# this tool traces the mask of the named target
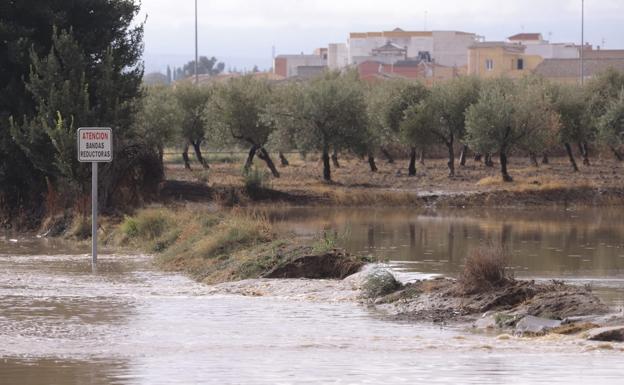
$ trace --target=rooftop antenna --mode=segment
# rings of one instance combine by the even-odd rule
[[[549,42],[551,42],[553,33],[554,32],[550,31],[548,33],[548,38]]]

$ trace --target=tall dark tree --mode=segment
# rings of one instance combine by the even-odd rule
[[[134,22],[139,10],[139,4],[131,0],[22,0],[2,2],[0,12],[0,160],[0,200],[5,207],[38,206],[31,202],[41,202],[47,180],[58,188],[65,182],[72,179],[72,172],[80,169],[73,161],[75,142],[75,130],[80,126],[111,126],[115,133],[115,162],[101,167],[101,201],[104,207],[111,207],[124,194],[116,194],[122,185],[130,187],[131,193],[135,199],[148,174],[160,167],[146,166],[143,161],[155,154],[145,147],[132,128],[137,99],[141,97],[141,83],[144,71],[141,63],[143,26]],[[35,153],[48,160],[32,157]]]
[[[200,56],[198,62],[197,73],[201,75],[205,74],[212,75],[217,75],[224,71],[226,65],[222,62],[219,62],[217,58],[213,57],[209,58],[205,56]],[[187,63],[181,68],[177,68],[175,74],[176,74],[175,79],[181,79],[189,77],[195,74],[195,59]]]

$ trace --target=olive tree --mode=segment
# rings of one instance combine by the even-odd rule
[[[588,102],[589,123],[594,130],[599,131],[602,118],[613,101],[617,99],[622,89],[624,89],[624,73],[610,69],[590,80],[586,86],[585,90],[587,94]],[[615,146],[610,142],[602,141],[608,147],[609,147],[617,159],[621,161],[623,157]]]
[[[502,179],[507,183],[513,180],[507,169],[509,154],[518,149],[537,151],[541,149],[554,128],[558,127],[558,119],[544,95],[543,87],[530,83],[518,84],[508,79],[502,78],[491,81],[484,85],[479,94],[478,102],[468,108],[466,115],[467,143],[478,151],[485,153],[499,153]]]
[[[137,130],[145,139],[149,143],[157,149],[160,158],[162,163],[164,152],[165,145],[171,144],[181,137],[181,133],[180,129],[182,120],[182,114],[176,98],[173,95],[173,91],[170,87],[164,86],[154,86],[145,88],[145,97],[143,100],[137,116]]]
[[[402,139],[410,146],[410,159],[408,169],[408,176],[416,176],[416,154],[417,148],[424,152],[424,149],[434,143],[436,139],[433,136],[430,127],[431,123],[434,118],[432,111],[423,101],[406,109],[404,113],[404,117],[400,125],[400,131]]]
[[[609,143],[612,149],[617,153],[617,148],[624,143],[624,88],[620,92],[618,97],[610,102],[606,107],[605,113],[600,118],[598,123],[600,139],[604,142]]]
[[[367,99],[369,164],[374,172],[374,151],[384,152],[392,164],[393,159],[387,148],[402,144],[401,135],[401,123],[408,108],[419,103],[429,92],[421,83],[401,80],[394,80],[381,83],[376,83],[370,86],[367,93]],[[416,146],[410,145],[413,162],[410,162],[410,171],[413,167],[415,175],[415,166]]]
[[[182,137],[184,141],[183,154],[182,153],[186,169],[190,169],[190,164],[188,156],[188,149],[190,144],[193,148],[198,162],[205,168],[209,168],[207,161],[204,158],[201,151],[201,145],[205,140],[207,127],[209,119],[206,113],[206,107],[214,94],[214,88],[210,86],[198,86],[185,83],[176,86],[174,93],[176,102],[179,107],[181,118],[180,126]]]
[[[265,147],[271,134],[275,127],[269,113],[272,95],[272,87],[267,81],[258,79],[250,76],[230,79],[226,84],[220,87],[213,105],[221,130],[238,144],[244,146],[249,146],[249,153],[244,168],[248,171],[256,155],[265,162],[274,176],[279,177],[280,175]]]
[[[447,148],[448,152],[448,161],[449,177],[455,177],[455,155],[454,148],[456,141],[462,141],[465,133],[465,113],[467,108],[477,101],[479,93],[479,82],[476,78],[470,77],[461,77],[435,86],[429,95],[418,108],[421,109],[421,113],[430,117],[429,124],[423,128],[430,132],[425,136],[435,138],[437,142],[444,144]]]
[[[551,84],[548,90],[554,110],[559,114],[560,124],[557,134],[557,139],[565,148],[574,172],[579,170],[573,155],[571,143],[577,143],[583,157],[583,163],[589,166],[588,149],[588,143],[593,136],[593,131],[588,122],[586,109],[587,101],[583,89],[575,85]]]
[[[302,87],[302,94],[298,102],[293,104],[290,114],[296,118],[300,123],[297,130],[295,139],[299,147],[306,150],[311,149],[322,151],[323,169],[323,178],[327,181],[331,181],[330,149],[339,150],[350,150],[361,154],[366,145],[366,105],[364,93],[356,73],[350,72],[343,74],[331,71],[319,77]]]

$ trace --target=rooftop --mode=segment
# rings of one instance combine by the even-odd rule
[[[535,73],[548,78],[569,78],[578,77],[580,74],[580,59],[545,59],[535,68]],[[603,58],[599,59],[584,59],[584,72],[585,76],[593,76],[612,68],[619,71],[624,71],[624,58],[606,59]]]
[[[513,41],[527,41],[532,40],[539,41],[543,40],[541,33],[520,33],[515,35],[508,37],[508,40]]]
[[[477,36],[473,33],[458,31],[406,31],[400,28],[396,28],[391,31],[365,32],[350,32],[350,38],[359,38],[382,37],[388,38],[411,37],[432,37],[434,33],[439,32],[453,33],[461,35]]]

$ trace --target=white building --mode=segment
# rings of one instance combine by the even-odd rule
[[[374,59],[374,50],[389,44],[405,49],[408,57],[417,57],[427,52],[436,63],[444,66],[457,67],[466,66],[468,61],[467,55],[468,47],[478,41],[477,34],[455,31],[406,31],[398,28],[391,31],[356,33],[351,33],[348,42],[348,64],[357,64]]]
[[[508,37],[508,42],[522,45],[526,47],[525,54],[528,55],[536,55],[546,59],[570,59],[579,58],[580,55],[578,46],[572,43],[551,43],[543,39],[542,35],[539,33],[521,33]]]
[[[303,75],[298,72],[301,67],[307,76],[316,69],[319,73],[322,69],[327,67],[327,55],[317,54],[307,55],[301,54],[299,55],[278,55],[274,60],[274,73],[286,78],[296,76]]]
[[[327,58],[329,70],[330,69],[334,70],[346,67],[349,63],[348,56],[348,49],[346,44],[342,43],[332,43],[328,45],[328,53]]]

